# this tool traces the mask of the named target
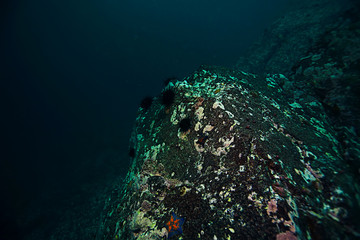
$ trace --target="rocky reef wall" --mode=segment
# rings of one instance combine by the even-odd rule
[[[163,239],[167,238],[178,239],[307,239],[350,239],[358,234],[355,223],[359,212],[358,198],[359,184],[353,181],[349,166],[340,154],[341,145],[336,138],[336,133],[330,125],[322,105],[314,98],[310,97],[300,103],[288,98],[279,84],[289,80],[282,74],[269,75],[265,78],[244,72],[215,67],[202,66],[199,70],[187,78],[170,82],[164,91],[171,91],[175,94],[172,104],[163,104],[162,97],[155,98],[151,106],[139,109],[131,144],[135,154],[124,187],[109,198],[101,239]]]
[[[267,33],[269,42],[254,46],[251,56],[242,59],[234,69],[211,66],[203,66],[185,79],[172,79],[159,96],[145,101],[139,109],[131,141],[131,166],[124,184],[115,188],[104,209],[104,216],[97,239],[239,239],[355,239],[360,237],[360,179],[359,101],[360,89],[360,23],[357,5],[344,7],[340,2],[318,0],[287,16],[279,20]]]

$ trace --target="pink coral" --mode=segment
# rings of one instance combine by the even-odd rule
[[[276,240],[297,240],[297,238],[292,232],[288,231],[285,231],[287,232],[277,234],[276,236]]]
[[[270,213],[276,213],[277,211],[277,201],[275,199],[271,199],[268,203],[266,210],[267,208],[267,214],[270,215]]]

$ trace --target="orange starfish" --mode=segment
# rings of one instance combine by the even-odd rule
[[[170,220],[166,225],[167,225],[168,229],[168,238],[172,237],[174,235],[183,233],[182,232],[182,226],[184,222],[184,218],[180,218],[175,215],[175,213],[172,213]]]

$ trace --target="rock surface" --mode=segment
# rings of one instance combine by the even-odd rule
[[[248,73],[221,68],[202,66],[198,71],[181,81],[173,81],[165,88],[176,93],[172,104],[163,105],[160,97],[154,99],[152,106],[146,109],[140,107],[131,143],[136,153],[123,188],[113,193],[108,202],[100,239],[165,239],[169,234],[167,225],[173,213],[185,219],[182,229],[183,233],[173,236],[172,239],[305,239],[309,237],[316,239],[350,239],[360,234],[356,232],[357,216],[359,212],[359,184],[354,182],[347,163],[341,156],[341,146],[320,102],[315,98],[309,97],[298,103],[278,85],[288,79],[283,75],[276,74],[260,77]],[[188,129],[180,128],[179,124],[184,118],[191,121]]]
[[[310,48],[325,34],[339,24],[339,22],[343,21],[342,17],[346,16],[346,11],[352,8],[353,5],[350,0],[341,1],[337,0],[305,0],[301,1],[292,1],[293,7],[285,14],[274,22],[265,31],[262,38],[250,47],[246,54],[239,59],[236,66],[244,71],[258,74],[269,73],[280,73],[287,74],[291,72],[291,67],[301,58],[305,56]]]
[[[360,237],[360,170],[360,142],[359,138],[360,120],[359,96],[360,92],[360,24],[358,8],[342,5],[337,1],[317,0],[293,12],[281,19],[266,33],[262,44],[252,47],[252,54],[240,61],[235,70],[218,67],[202,66],[191,75],[182,80],[172,79],[161,95],[139,109],[131,141],[132,163],[124,185],[118,187],[108,199],[103,220],[97,239],[167,239],[227,239],[355,239]]]

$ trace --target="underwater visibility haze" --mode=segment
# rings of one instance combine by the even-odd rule
[[[253,1],[227,0],[171,1],[160,0],[86,1],[21,0],[0,2],[1,143],[0,174],[0,239],[105,239],[355,239],[360,237],[360,182],[360,130],[360,35],[359,2],[349,0],[263,0]]]

